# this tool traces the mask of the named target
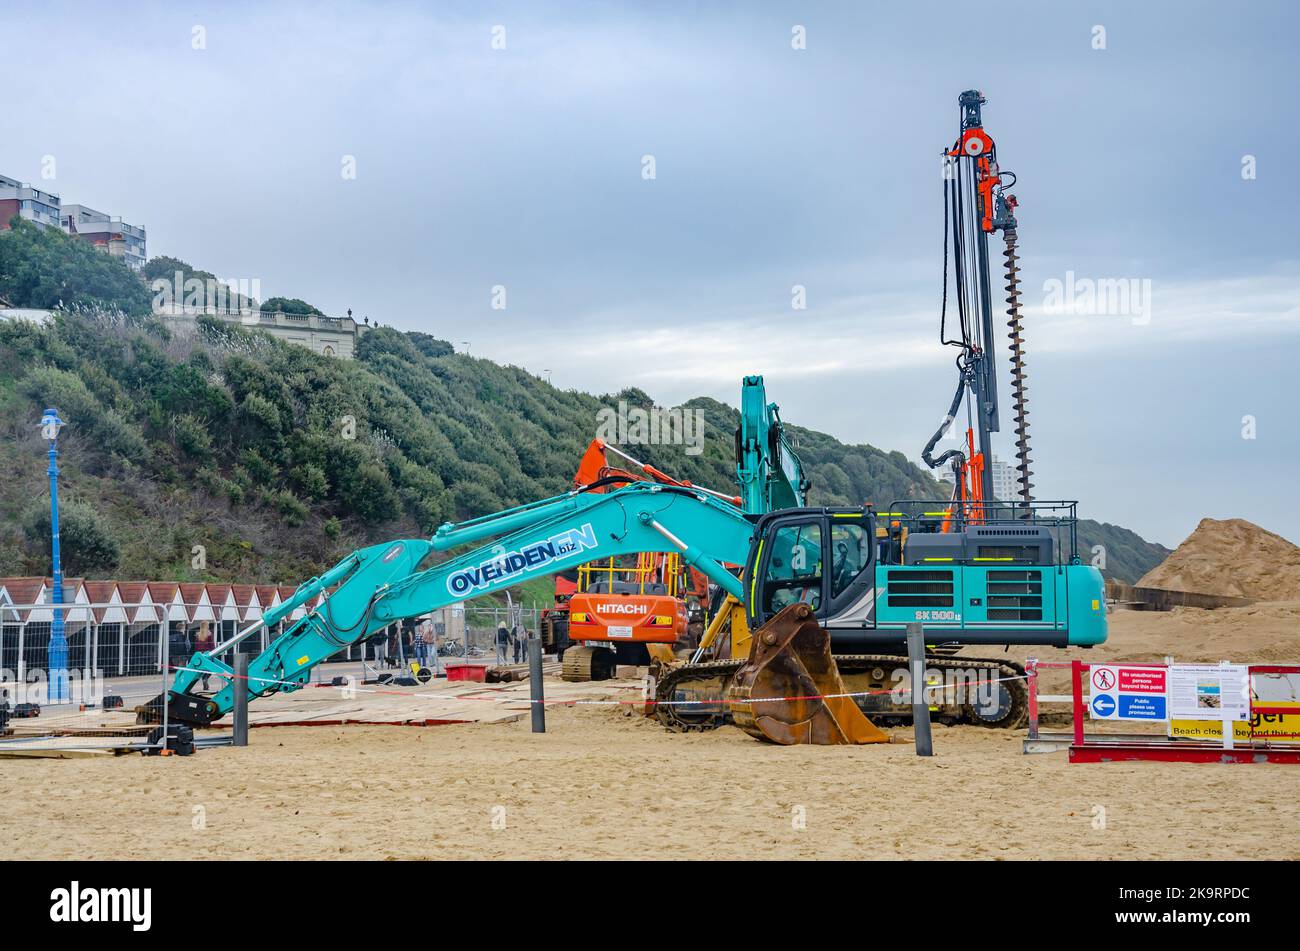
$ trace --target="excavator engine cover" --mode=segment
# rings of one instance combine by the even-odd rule
[[[847,693],[831,653],[829,636],[807,604],[794,604],[783,609],[754,634],[748,662],[736,672],[730,690],[734,723],[752,736],[783,745],[807,744],[826,745],[889,742],[889,737],[869,721]]]

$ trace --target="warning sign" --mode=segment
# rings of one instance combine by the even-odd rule
[[[1140,693],[1164,695],[1166,691],[1167,670],[1152,668],[1136,668],[1128,667],[1119,669],[1119,679],[1118,688],[1121,692],[1130,693]]]
[[[1224,721],[1247,721],[1250,716],[1249,668],[1245,665],[1221,664],[1217,665],[1172,665],[1169,669],[1169,687],[1168,694],[1173,718],[1187,720]]]
[[[1267,669],[1260,670],[1250,669],[1251,716],[1248,721],[1239,719],[1233,720],[1233,737],[1235,741],[1265,740],[1271,743],[1300,743],[1300,673]],[[1169,733],[1170,737],[1217,740],[1223,739],[1223,721],[1183,718],[1170,720]],[[1257,712],[1260,707],[1275,711],[1267,713]]]
[[[1089,708],[1092,718],[1152,721],[1167,720],[1167,675],[1166,668],[1122,665],[1093,666],[1090,676],[1092,695],[1089,700]]]
[[[1264,714],[1254,714],[1249,722],[1233,721],[1233,736],[1236,741],[1265,740],[1272,742],[1300,742],[1300,715]],[[1170,721],[1168,736],[1178,738],[1221,740],[1223,736],[1222,722],[1198,720],[1175,719]]]

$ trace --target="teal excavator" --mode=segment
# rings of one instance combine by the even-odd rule
[[[741,410],[735,440],[736,478],[741,491],[740,499],[743,510],[752,515],[764,514],[778,509],[804,506],[810,483],[805,476],[800,458],[792,447],[780,417],[779,405],[768,401],[762,375],[746,376],[742,381]]]
[[[741,581],[722,565],[745,562],[754,525],[733,506],[699,490],[639,483],[616,486],[595,485],[491,515],[439,528],[432,538],[400,540],[360,549],[297,589],[295,594],[254,624],[207,652],[196,653],[176,676],[167,698],[171,720],[208,724],[231,711],[236,690],[245,690],[251,698],[300,689],[318,664],[400,620],[427,614],[442,606],[507,589],[533,578],[550,575],[598,558],[668,550],[736,596],[741,595]],[[247,683],[235,683],[233,669],[218,657],[264,627],[272,627],[324,594],[328,595],[318,607],[294,623],[250,663]],[[212,695],[199,694],[195,688],[206,673],[226,683]],[[420,567],[429,556],[469,545],[477,546],[430,567]]]

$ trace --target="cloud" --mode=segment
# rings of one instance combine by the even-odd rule
[[[575,315],[570,333],[538,335],[511,329],[495,337],[488,327],[477,328],[476,353],[536,369],[546,367],[558,375],[557,384],[613,391],[629,385],[643,388],[662,400],[675,401],[703,392],[726,391],[744,374],[762,372],[810,382],[856,370],[866,374],[937,368],[954,360],[956,348],[939,346],[937,306],[918,304],[934,292],[917,288],[910,295],[896,288],[842,297],[808,311],[767,309],[756,316],[740,316],[747,304],[698,303],[693,292],[680,300],[669,293],[655,300]],[[1106,354],[1184,344],[1207,344],[1207,363],[1215,341],[1297,335],[1300,328],[1300,268],[1287,266],[1262,274],[1194,281],[1152,280],[1147,318],[1128,315],[1066,315],[1050,312],[1038,294],[1025,293],[1025,335],[1031,366],[1033,353],[1085,354],[1103,375]],[[1005,354],[1004,318],[995,314],[995,353]]]
[[[1227,338],[1289,336],[1300,332],[1300,267],[1288,264],[1264,273],[1190,281],[1145,279],[1146,291],[1137,291],[1133,299],[1149,296],[1140,307],[1129,307],[1129,313],[1069,313],[1070,307],[1046,303],[1050,290],[1044,281],[1043,301],[1024,308],[1027,336],[1032,335],[1034,348],[1044,351],[1103,351],[1114,348],[1151,347],[1178,342],[1211,342]],[[1064,274],[1050,279],[1067,288],[1072,284],[1086,297],[1086,289],[1106,280],[1145,281],[1135,277],[1074,275],[1070,280]]]

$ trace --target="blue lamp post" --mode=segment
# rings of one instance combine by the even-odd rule
[[[63,425],[56,408],[46,408],[40,424],[42,436],[49,442],[49,464],[47,472],[50,482],[51,510],[53,598],[54,609],[47,658],[49,684],[48,702],[53,703],[70,699],[68,685],[68,647],[65,632],[63,612],[59,606],[63,604],[63,583],[61,567],[57,488],[57,436]]]

